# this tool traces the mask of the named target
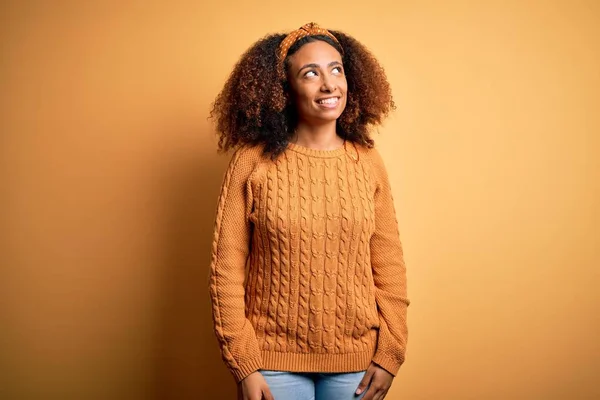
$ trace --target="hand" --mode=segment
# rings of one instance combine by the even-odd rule
[[[368,386],[368,389],[362,400],[383,400],[387,394],[388,391],[391,386],[394,376],[384,369],[374,363],[371,363],[359,385],[356,393],[357,395],[363,392]]]
[[[274,400],[269,388],[263,376],[259,371],[255,371],[242,380],[239,384],[240,400]]]

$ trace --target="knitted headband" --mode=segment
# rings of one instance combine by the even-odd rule
[[[282,64],[291,46],[300,39],[307,36],[322,35],[330,37],[334,41],[342,48],[336,37],[327,30],[318,26],[316,23],[309,23],[304,25],[300,28],[288,34],[285,38],[281,43],[279,47],[278,55],[280,64],[281,62]]]

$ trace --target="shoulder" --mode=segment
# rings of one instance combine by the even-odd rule
[[[268,156],[263,155],[263,146],[250,146],[246,145],[235,149],[230,159],[226,174],[226,179],[242,184],[252,179],[252,178],[260,168],[264,164],[269,161]]]
[[[234,150],[230,163],[234,166],[238,166],[243,168],[245,166],[255,166],[261,162],[267,159],[263,154],[263,146],[261,145],[249,146],[251,145],[244,145],[246,146],[241,146]]]
[[[370,173],[371,178],[375,188],[379,188],[388,186],[388,173],[383,159],[377,147],[377,146],[369,148],[365,146],[358,146],[360,157],[364,160]]]
[[[247,145],[236,148],[233,153],[230,160],[229,167],[230,170],[241,171],[252,171],[260,164],[269,160],[263,153],[263,146],[259,145],[251,146]]]
[[[377,170],[381,170],[385,171],[385,164],[377,147],[375,146],[370,148],[362,145],[358,145],[356,146],[360,156],[366,160],[366,162],[370,164],[370,166]]]

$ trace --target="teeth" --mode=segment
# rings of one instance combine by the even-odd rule
[[[326,99],[318,101],[319,104],[334,104],[338,102],[338,98],[329,98],[327,99]]]

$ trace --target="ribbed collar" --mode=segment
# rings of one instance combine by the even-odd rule
[[[321,158],[333,158],[338,157],[342,155],[346,152],[344,146],[331,150],[326,150],[314,149],[292,143],[288,143],[288,149],[292,151],[312,157]]]

